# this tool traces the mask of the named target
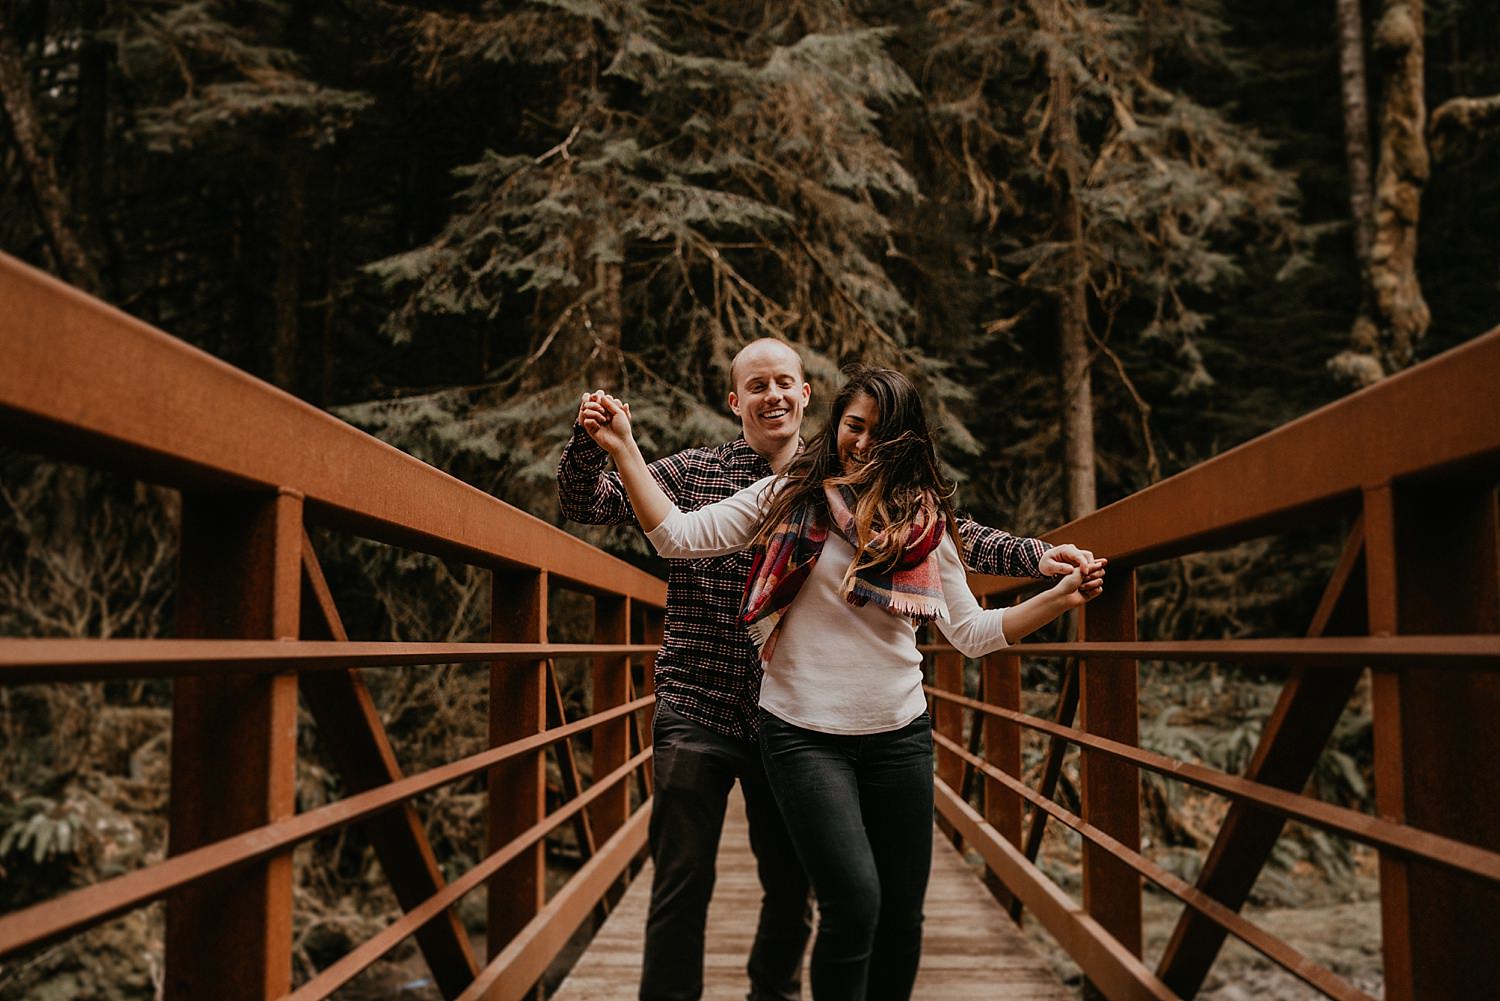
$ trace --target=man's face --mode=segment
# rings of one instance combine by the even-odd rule
[[[740,419],[746,439],[753,448],[762,453],[775,451],[798,436],[806,405],[810,397],[810,386],[804,381],[800,361],[791,349],[779,344],[769,343],[754,347],[740,357],[735,373],[736,386],[728,398],[730,408]]]

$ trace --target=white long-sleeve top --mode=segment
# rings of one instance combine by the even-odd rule
[[[829,733],[856,735],[900,729],[926,709],[915,626],[909,618],[891,614],[871,603],[855,608],[841,597],[839,587],[855,555],[852,546],[831,529],[821,555],[786,613],[772,660],[765,665],[759,705],[774,715],[800,727]],[[752,543],[764,508],[774,496],[775,477],[766,477],[725,499],[687,514],[676,508],[648,536],[658,553],[667,558],[704,558],[742,550]],[[955,649],[975,658],[1006,646],[1002,609],[982,609],[968,587],[966,573],[951,537],[945,534],[936,552],[948,614],[938,617],[937,626]]]

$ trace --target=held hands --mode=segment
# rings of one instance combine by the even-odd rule
[[[1067,598],[1066,607],[1076,607],[1098,596],[1102,591],[1106,559],[1095,559],[1093,552],[1068,544],[1062,544],[1050,548],[1044,552],[1039,564],[1040,573],[1044,576],[1061,578],[1052,589],[1058,596]]]
[[[601,390],[583,395],[577,419],[593,440],[612,456],[618,457],[619,453],[630,446],[633,442],[629,405]]]
[[[1066,575],[1076,568],[1081,568],[1095,561],[1094,553],[1070,544],[1061,544],[1047,549],[1042,555],[1039,565],[1040,576],[1049,577]]]
[[[1068,608],[1078,607],[1098,596],[1102,593],[1106,559],[1093,560],[1090,553],[1090,560],[1068,568],[1068,572],[1059,578],[1050,592],[1063,600],[1063,607]]]
[[[1069,609],[1080,607],[1102,593],[1105,559],[1093,560],[1091,554],[1088,560],[1070,567],[1067,572],[1058,578],[1052,587],[1007,609],[1004,621],[1004,630],[1007,641],[1012,644],[1054,619]]]

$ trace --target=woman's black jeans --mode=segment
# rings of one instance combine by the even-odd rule
[[[904,1001],[910,996],[920,960],[924,898],[932,861],[933,781],[931,722],[926,713],[899,730],[859,736],[833,735],[801,728],[762,711],[760,739],[767,775],[793,843],[814,890],[821,915],[809,973],[814,1001]]]

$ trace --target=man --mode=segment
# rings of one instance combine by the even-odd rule
[[[698,1001],[702,992],[705,924],[728,793],[737,779],[741,785],[764,900],[749,959],[750,1001],[799,998],[802,958],[811,927],[809,888],[770,792],[755,739],[761,668],[755,648],[737,616],[752,557],[744,552],[710,559],[670,563],[665,632],[654,670],[657,704],[653,732],[655,791],[649,833],[654,872],[639,998],[643,1001]],[[692,512],[785,467],[801,446],[800,425],[811,394],[799,355],[785,342],[763,338],[744,347],[732,362],[728,406],[741,422],[742,437],[715,447],[686,450],[650,464],[652,475],[681,510]],[[573,522],[618,525],[635,519],[617,474],[604,471],[609,458],[578,425],[561,458],[558,475],[562,511]],[[965,521],[961,527],[969,567],[980,572],[1016,576],[1057,575],[1092,561],[1093,555],[1071,546],[1054,547]]]

